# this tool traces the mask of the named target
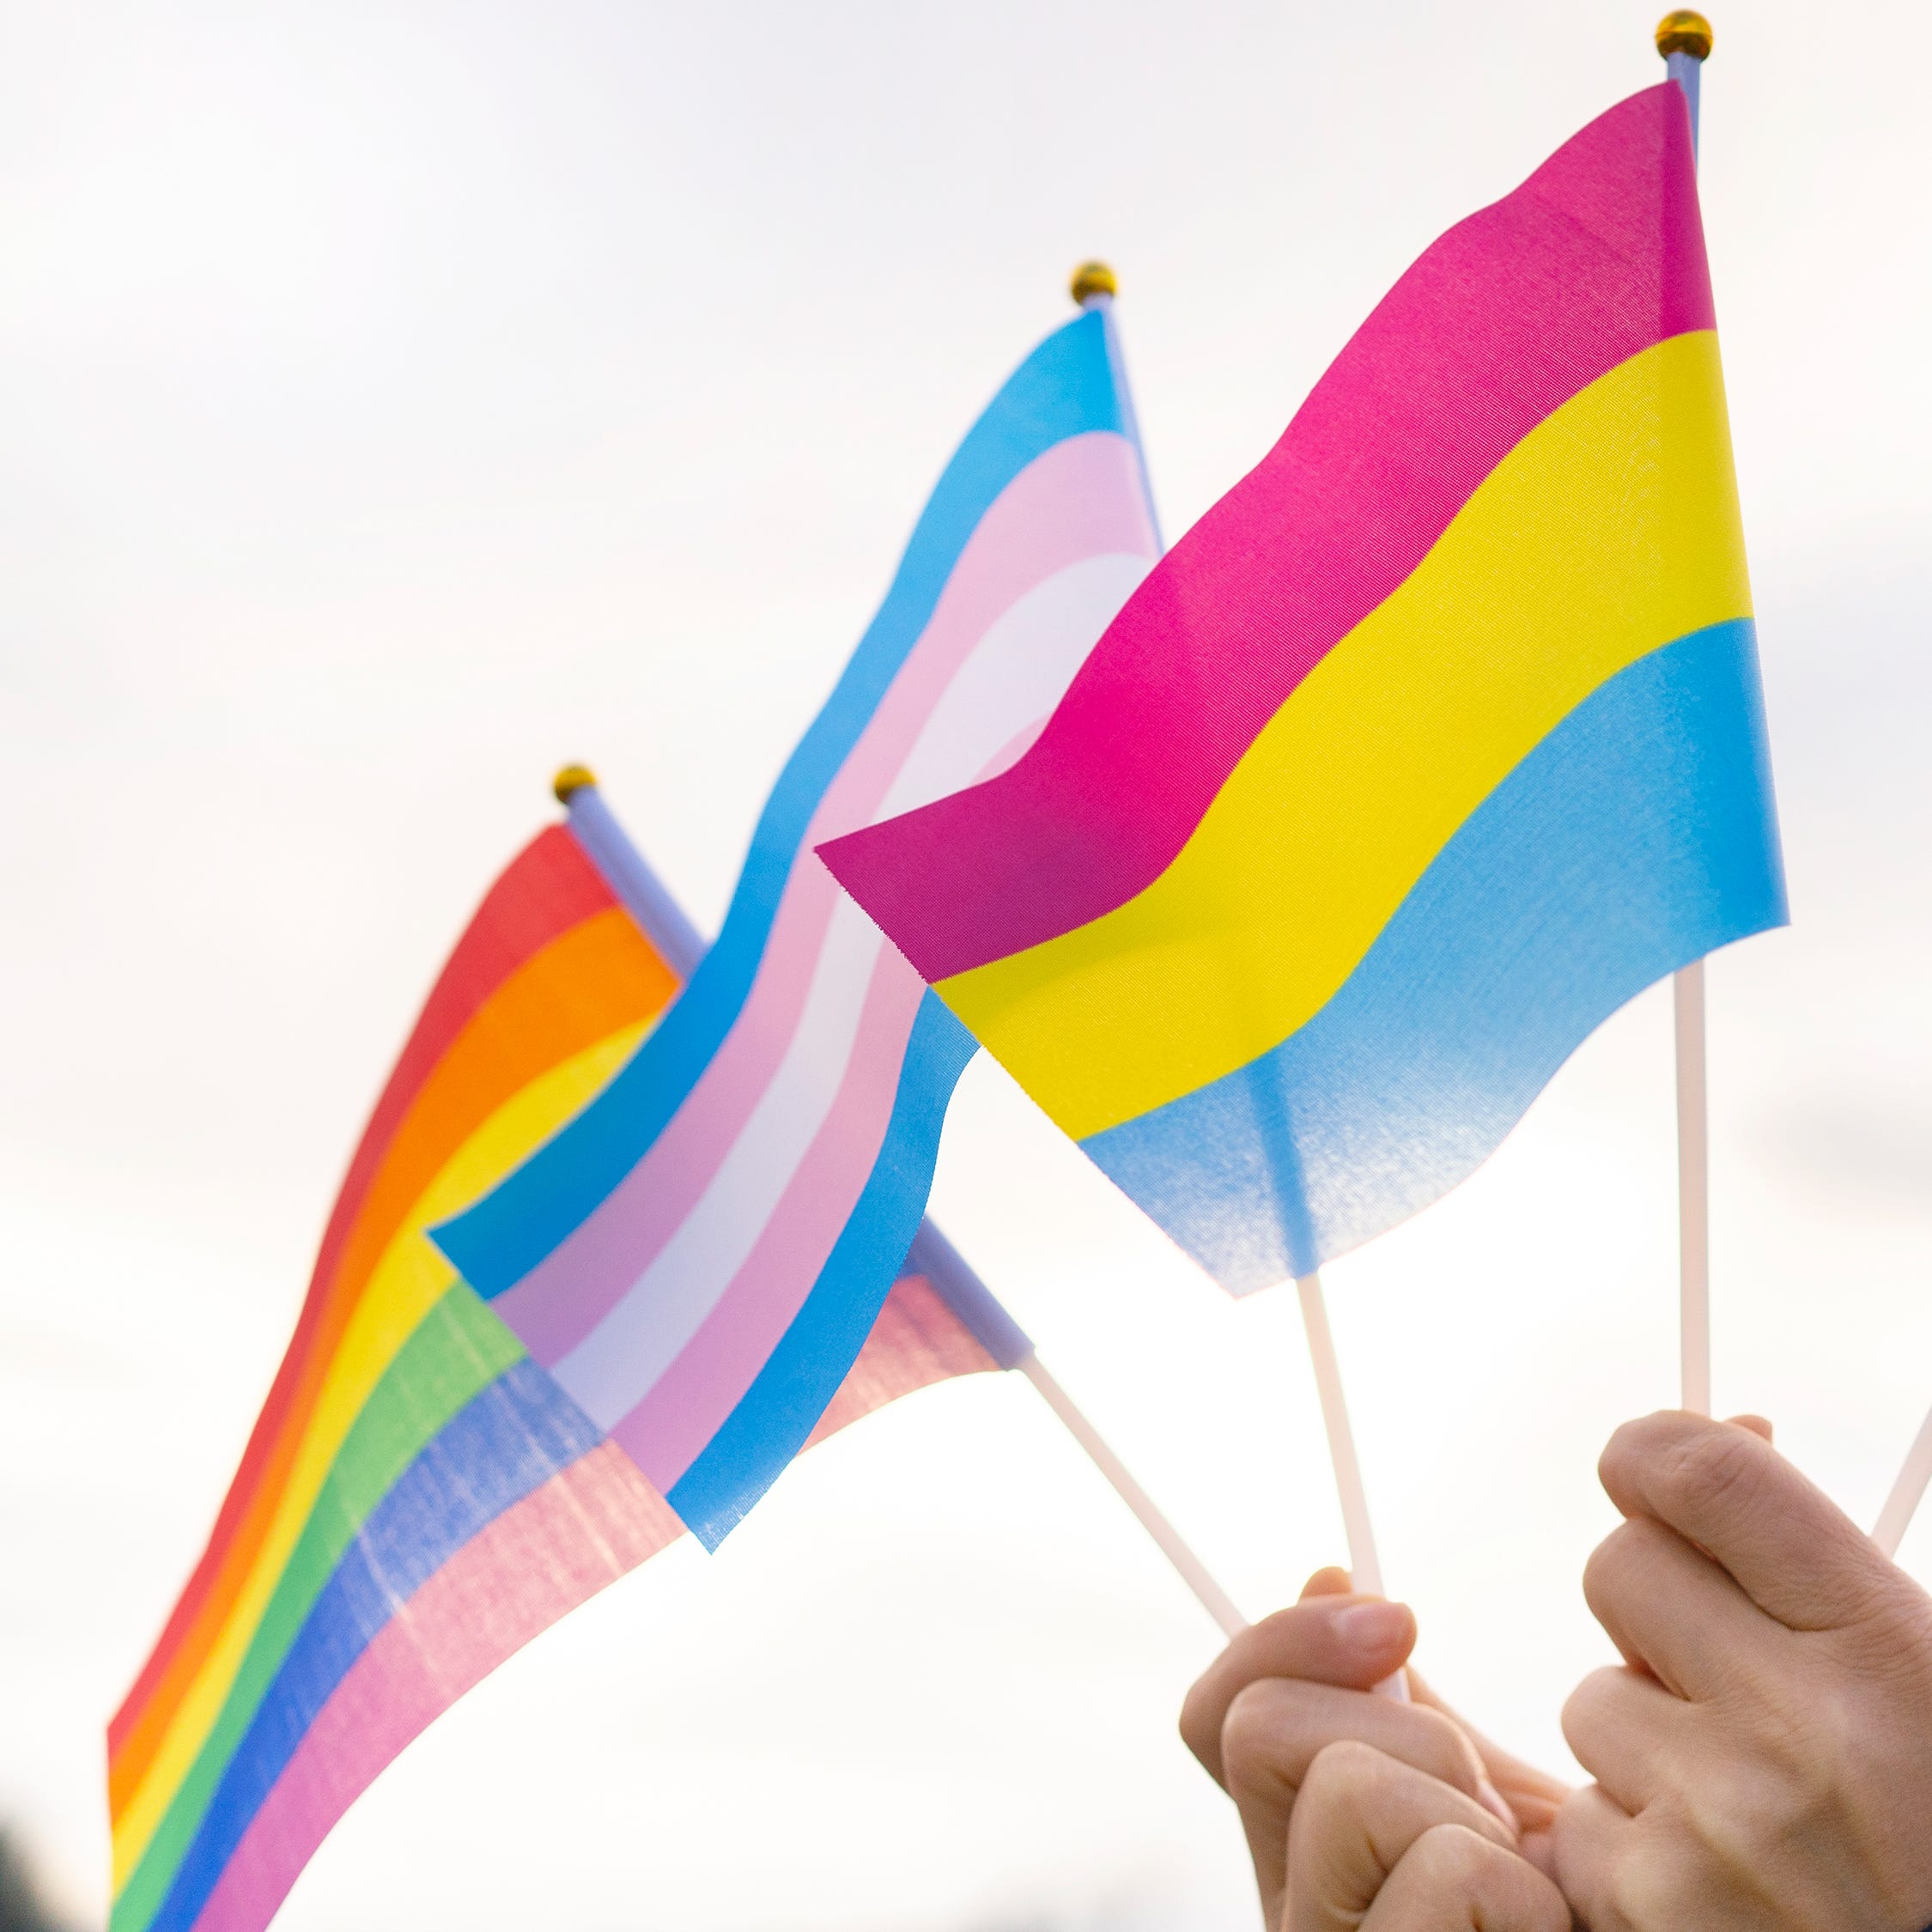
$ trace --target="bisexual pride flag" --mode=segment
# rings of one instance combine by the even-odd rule
[[[260,1932],[333,1822],[410,1741],[482,1677],[559,1617],[677,1538],[683,1528],[659,1493],[455,1273],[422,1230],[482,1193],[575,1114],[631,1056],[679,984],[568,828],[542,833],[493,885],[436,982],[371,1117],[331,1214],[297,1327],[200,1561],[108,1734],[115,1932]],[[902,1394],[952,1375],[1002,1366],[920,1269],[918,1255],[887,1297],[857,1362],[818,1426],[823,1435]]]
[[[1145,483],[1105,309],[1094,307],[1043,341],[1005,383],[947,466],[915,528],[885,601],[769,797],[720,935],[665,1019],[593,1103],[491,1194],[433,1233],[465,1280],[708,1546],[716,1546],[804,1443],[853,1364],[922,1219],[946,1103],[974,1048],[967,1030],[839,890],[810,849],[821,841],[947,794],[1018,756],[1157,554]]]
[[[1709,951],[1786,918],[1741,532],[1685,99],[1670,82],[1626,100],[1573,137],[1515,192],[1446,233],[1403,276],[1342,352],[1267,459],[1178,543],[1109,630],[1028,755],[988,781],[823,847],[828,865],[958,1017],[1097,1163],[1204,1267],[1236,1293],[1308,1273],[1431,1202],[1481,1163],[1581,1040],[1640,988]]]

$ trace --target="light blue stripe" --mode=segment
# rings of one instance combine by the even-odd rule
[[[890,590],[829,699],[787,764],[762,812],[722,932],[684,990],[629,1063],[581,1115],[473,1207],[430,1231],[434,1240],[479,1294],[491,1299],[512,1287],[593,1212],[662,1132],[730,1030],[753,982],[782,891],[811,817],[927,625],[962,550],[994,501],[1015,477],[1048,449],[1078,434],[1123,429],[1101,315],[1088,313],[1050,335],[1017,370],[960,446],[918,522]]]
[[[1653,653],[1609,681],[1559,725],[1467,820],[1418,883],[1347,981],[1315,1016],[1274,1050],[1206,1087],[1081,1143],[1106,1173],[1209,1273],[1237,1295],[1301,1275],[1395,1225],[1462,1181],[1492,1153],[1566,1058],[1616,1008],[1675,968],[1788,917],[1752,624],[1743,620],[1698,632]]]
[[[920,1224],[929,1191],[945,1112],[953,1089],[975,1049],[975,1041],[930,989],[922,999],[907,1048],[896,1101],[878,1157],[851,1215],[800,1310],[751,1386],[666,1499],[708,1549],[715,1549],[801,1449],[861,1350]]]

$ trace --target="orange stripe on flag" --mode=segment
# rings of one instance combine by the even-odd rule
[[[534,1078],[612,1033],[650,1018],[665,1005],[678,984],[623,911],[611,908],[570,928],[519,969],[480,1006],[427,1077],[384,1152],[331,1278],[311,1291],[325,1304],[299,1368],[299,1382],[272,1444],[260,1462],[245,1512],[234,1525],[195,1616],[112,1753],[109,1779],[111,1810],[117,1813],[142,1781],[186,1690],[225,1623],[255,1561],[277,1497],[311,1414],[318,1388],[378,1259],[426,1187],[476,1126]]]

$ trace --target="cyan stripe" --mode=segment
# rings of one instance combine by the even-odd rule
[[[201,1826],[152,1924],[155,1932],[188,1932],[253,1819],[333,1691],[368,1645],[422,1584],[501,1514],[602,1443],[603,1434],[544,1370],[526,1359],[510,1368],[459,1412],[419,1454],[364,1524],[319,1597],[213,1795]]]
[[[881,1152],[849,1218],[803,1306],[751,1386],[682,1479],[666,1494],[673,1510],[708,1549],[715,1549],[801,1449],[856,1358],[901,1268],[925,1210],[947,1104],[977,1043],[930,988],[917,1010]]]
[[[963,550],[995,499],[1029,464],[1069,436],[1123,428],[1101,314],[1089,312],[1048,337],[1015,372],[960,446],[919,519],[890,592],[825,706],[786,765],[761,817],[722,932],[683,991],[629,1063],[580,1116],[474,1206],[431,1231],[433,1238],[478,1294],[491,1299],[512,1287],[596,1209],[662,1132],[722,1042],[750,993],[786,881],[812,814],[927,623]]]
[[[1280,1046],[1205,1087],[1081,1143],[1108,1176],[1223,1285],[1238,1295],[1303,1274],[1395,1225],[1461,1182],[1493,1151],[1565,1059],[1611,1013],[1653,981],[1719,946],[1786,920],[1787,909],[1752,623],[1739,620],[1692,634],[1638,660],[1592,694],[1518,765],[1438,854],[1340,990]]]

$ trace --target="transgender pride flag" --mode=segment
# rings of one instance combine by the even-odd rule
[[[708,1546],[715,1547],[803,1445],[863,1346],[923,1215],[945,1107],[974,1042],[813,856],[812,846],[945,796],[1019,756],[1158,553],[1147,487],[1104,302],[1048,337],[1012,374],[951,461],[915,529],[886,600],[768,799],[720,937],[661,1023],[596,1100],[495,1190],[433,1235],[461,1273]]]

